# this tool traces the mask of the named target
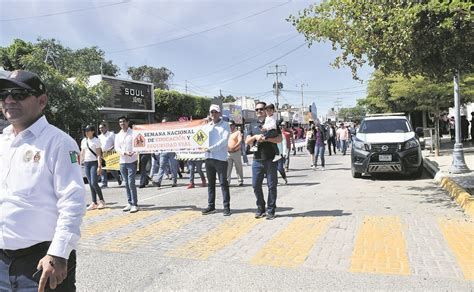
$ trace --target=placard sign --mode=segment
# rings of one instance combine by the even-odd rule
[[[165,152],[175,152],[178,154],[191,154],[202,153],[201,148],[209,148],[209,131],[206,122],[203,120],[191,120],[193,121],[177,122],[171,122],[143,125],[135,125],[133,128],[133,147],[134,151],[142,153]]]

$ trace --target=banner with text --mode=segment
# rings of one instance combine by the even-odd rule
[[[199,149],[203,147],[209,148],[209,131],[204,120],[191,120],[193,121],[159,123],[155,124],[137,125],[133,126],[133,150],[142,153],[167,152],[176,152],[178,157],[183,156],[191,158],[203,158],[203,152]]]

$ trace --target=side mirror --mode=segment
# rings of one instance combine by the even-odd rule
[[[424,132],[422,127],[417,127],[415,130],[415,134],[419,137],[424,137]]]

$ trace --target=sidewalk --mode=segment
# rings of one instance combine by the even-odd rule
[[[434,178],[450,195],[470,216],[474,217],[474,143],[470,142],[463,142],[464,159],[467,166],[471,171],[470,173],[462,174],[452,174],[448,172],[453,162],[452,154],[454,146],[454,141],[451,141],[449,137],[444,137],[441,139],[440,154],[437,158],[434,153],[430,153],[430,149],[423,150],[424,164],[425,168]]]

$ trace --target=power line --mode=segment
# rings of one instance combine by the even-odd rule
[[[258,67],[247,72],[231,78],[219,82],[203,85],[200,86],[202,87],[207,87],[224,83],[243,77],[256,71],[272,63],[277,61],[286,56],[292,53],[305,45],[307,43],[303,43],[278,57],[273,59],[266,63]]]
[[[269,48],[251,56],[241,60],[233,64],[217,70],[206,74],[196,78],[190,79],[193,80],[197,80],[224,71],[237,66],[245,62],[263,54],[295,38],[300,35],[295,35]]]
[[[39,18],[48,17],[67,14],[75,13],[80,12],[97,9],[107,7],[119,5],[127,3],[128,3],[132,0],[126,0],[124,1],[110,4],[106,4],[87,8],[78,9],[59,12],[54,13],[50,13],[42,15],[31,16],[14,18],[6,19],[0,19],[0,22],[8,22],[12,21],[23,20]]]
[[[109,54],[121,53],[123,52],[152,47],[171,42],[195,36],[201,34],[227,26],[253,17],[285,5],[291,2],[290,0],[286,2],[266,9],[238,19],[221,24],[204,30],[189,34],[176,38],[150,44],[141,46],[134,47],[126,49],[118,50],[114,51],[110,51]]]

